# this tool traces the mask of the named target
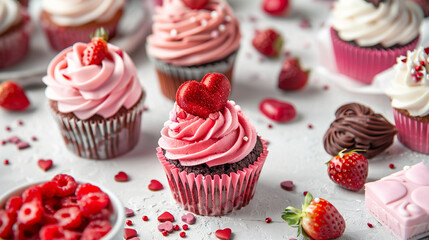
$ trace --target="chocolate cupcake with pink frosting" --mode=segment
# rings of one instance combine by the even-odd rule
[[[235,102],[228,100],[230,89],[230,84],[228,80],[223,74],[215,73],[209,73],[200,81],[188,81],[181,85],[177,92],[176,102],[173,109],[170,113],[170,119],[164,124],[158,144],[157,155],[165,171],[174,198],[184,209],[200,215],[209,215],[214,216],[223,215],[246,206],[255,194],[255,187],[267,155],[266,142],[258,136],[254,127]]]
[[[107,43],[104,38],[105,32],[94,36],[90,43],[77,43],[59,53],[49,64],[47,74],[42,81],[47,85],[46,92],[54,118],[57,122],[65,143],[69,150],[82,157],[93,159],[107,159],[114,158],[131,150],[137,143],[139,139],[145,93],[139,81],[135,66],[128,54],[117,47]],[[94,46],[99,47],[96,52]]]
[[[175,100],[176,91],[181,84],[188,80],[201,79],[209,72],[214,72],[223,73],[230,80],[232,80],[233,67],[240,44],[241,37],[238,20],[234,16],[233,11],[226,1],[222,0],[189,1],[175,0],[165,0],[162,6],[156,8],[156,13],[153,19],[154,23],[152,28],[153,32],[147,39],[147,44],[146,49],[149,57],[154,64],[159,79],[162,92],[168,99]],[[195,1],[195,5],[191,4]]]

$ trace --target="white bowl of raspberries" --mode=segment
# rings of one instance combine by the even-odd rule
[[[75,180],[72,176],[65,174],[58,174],[49,181],[36,183],[32,183],[21,186],[11,190],[0,197],[0,239],[11,239],[52,240],[56,239],[73,240],[94,240],[101,239],[106,240],[123,238],[123,228],[125,220],[125,210],[119,199],[111,192],[106,189],[93,184]]]

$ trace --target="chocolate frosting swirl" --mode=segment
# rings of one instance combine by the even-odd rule
[[[345,148],[349,151],[355,149],[363,149],[367,151],[360,153],[367,158],[371,158],[379,154],[392,145],[397,129],[384,117],[380,114],[374,113],[372,109],[363,105],[356,103],[350,103],[340,107],[335,114],[336,118],[324,136],[324,148],[330,155],[335,156],[342,150]]]

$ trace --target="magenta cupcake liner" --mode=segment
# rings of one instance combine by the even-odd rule
[[[204,176],[201,174],[188,173],[180,170],[166,160],[163,151],[159,146],[157,149],[157,155],[165,171],[173,196],[179,204],[186,210],[199,215],[214,216],[226,215],[234,210],[238,210],[247,205],[253,197],[255,192],[257,182],[268,152],[265,141],[263,141],[263,152],[257,161],[242,170],[228,174],[216,175],[213,176],[209,175]]]
[[[393,108],[393,112],[396,128],[398,129],[398,133],[397,138],[398,136],[399,141],[409,148],[420,153],[429,154],[429,124],[419,121],[413,119],[400,113],[397,109]]]
[[[126,153],[135,147],[140,137],[141,122],[144,105],[143,96],[139,103],[127,112],[123,114],[116,115],[107,119],[98,121],[84,120],[62,116],[54,112],[54,116],[58,124],[66,146],[71,151],[81,157],[92,159],[111,159]]]
[[[393,66],[396,62],[396,58],[402,55],[406,55],[408,50],[414,50],[420,38],[418,37],[407,45],[393,49],[381,49],[361,48],[357,46],[354,46],[349,43],[345,42],[339,38],[337,32],[331,27],[330,31],[337,68],[339,72],[356,80],[365,84],[371,84],[375,75]]]
[[[28,15],[23,9],[23,13],[24,21],[23,26],[19,29],[13,32],[9,33],[4,36],[0,37],[0,68],[4,68],[12,66],[18,63],[25,58],[29,50],[30,44],[31,33],[33,28],[30,17]]]
[[[113,38],[116,34],[116,32],[119,21],[112,21],[108,23],[102,23],[98,26],[94,25],[90,27],[66,27],[58,26],[48,21],[42,17],[41,20],[41,24],[45,32],[45,34],[52,48],[57,51],[61,51],[66,48],[71,46],[77,42],[89,42],[91,34],[94,33],[97,28],[102,27],[109,32],[109,39]]]

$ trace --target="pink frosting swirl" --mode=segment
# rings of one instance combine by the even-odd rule
[[[170,120],[165,123],[164,127],[161,131],[161,137],[158,142],[159,146],[166,151],[165,157],[172,160],[179,160],[182,166],[193,166],[202,164],[206,164],[210,167],[224,164],[237,162],[241,160],[251,152],[256,143],[257,137],[255,128],[241,110],[239,106],[232,101],[228,101],[224,109],[219,112],[213,113],[206,119],[187,113],[176,104],[170,114]]]
[[[199,10],[193,10],[189,8],[180,0],[166,0],[162,7],[157,7],[153,27],[153,34],[147,37],[148,45],[148,52],[154,57],[173,65],[184,66],[198,65],[219,60],[224,58],[239,48],[241,35],[240,34],[238,21],[234,16],[230,7],[225,1],[219,0],[210,0],[204,8]]]
[[[83,52],[86,47],[85,43],[76,43],[71,47],[64,50],[55,57],[49,64],[47,74],[42,80],[47,86],[45,93],[50,100],[57,101],[59,112],[68,113],[72,112],[78,119],[85,120],[97,114],[105,118],[110,117],[117,113],[122,106],[129,109],[139,101],[143,91],[137,75],[136,68],[130,57],[124,52],[115,46],[108,44],[108,56],[102,61],[101,65],[94,65],[84,66],[81,61],[81,57]]]

